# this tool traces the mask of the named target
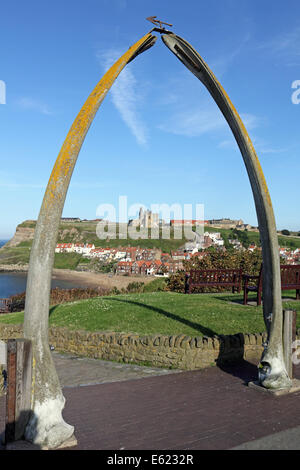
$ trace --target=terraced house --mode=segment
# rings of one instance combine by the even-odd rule
[[[117,274],[138,275],[143,275],[143,276],[178,272],[176,271],[183,268],[183,262],[179,261],[162,262],[161,260],[155,260],[149,261],[140,260],[133,262],[128,262],[122,261],[118,262],[117,267]]]

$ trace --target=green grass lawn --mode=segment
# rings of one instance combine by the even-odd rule
[[[15,247],[3,248],[0,253],[0,264],[28,264],[30,255],[30,246],[23,245]]]
[[[300,247],[300,236],[285,236],[278,234],[278,242],[279,246],[283,247],[287,247],[293,249]],[[254,243],[258,246],[260,246],[260,232],[248,231],[246,232],[238,231],[239,236],[246,235],[248,239],[249,243]],[[212,232],[219,232],[225,241],[229,239],[227,238],[232,238],[233,231],[230,229],[219,229],[208,226],[205,226],[205,231]]]
[[[55,253],[54,264],[54,268],[61,269],[75,269],[82,260],[83,259],[84,259],[81,254],[75,253]]]
[[[242,305],[242,295],[225,293],[217,294],[201,294],[189,295],[167,292],[131,294],[101,297],[69,303],[51,307],[50,312],[50,326],[63,326],[73,330],[82,329],[90,331],[104,331],[127,332],[142,334],[164,334],[169,335],[184,334],[192,336],[210,336],[222,334],[252,333],[265,331],[262,311],[262,307]],[[23,323],[23,312],[19,313],[0,315],[0,323]],[[284,308],[300,311],[300,301],[284,301]],[[297,327],[300,327],[300,315],[298,315]],[[295,296],[294,291],[290,296]]]
[[[0,264],[28,264],[29,262],[31,246],[32,242],[21,242],[18,246],[14,247],[4,248],[0,253]],[[75,269],[79,263],[84,259],[80,254],[74,253],[55,253],[54,268],[63,269]]]

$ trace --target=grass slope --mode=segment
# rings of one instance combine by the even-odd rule
[[[162,334],[169,335],[184,334],[192,336],[209,336],[226,334],[265,332],[265,326],[263,320],[262,307],[246,306],[241,305],[242,298],[241,294],[201,294],[189,295],[167,292],[156,292],[154,293],[130,294],[114,296],[108,296],[54,306],[50,310],[50,326],[63,326],[73,330],[82,329],[90,331],[111,331],[142,334]],[[23,323],[23,312],[1,315],[0,323]],[[292,301],[284,301],[284,309],[295,309],[300,313],[300,302]],[[300,327],[300,315],[296,327]],[[295,296],[294,291],[290,296]]]
[[[283,247],[287,247],[293,249],[300,248],[300,237],[294,236],[296,237],[280,235],[278,233],[278,242],[279,246]],[[245,231],[237,231],[238,237],[241,242],[243,242],[243,238],[246,236],[249,243],[254,243],[258,246],[260,246],[260,232],[249,231],[243,232]],[[224,240],[228,242],[228,239],[233,238],[233,230],[229,229],[219,229],[207,226],[206,225],[204,230],[212,233],[219,232]]]
[[[117,238],[113,239],[108,239],[102,240],[97,237],[96,230],[97,223],[86,223],[82,222],[80,223],[75,223],[61,224],[59,230],[58,243],[89,243],[93,244],[97,247],[108,247],[115,248],[120,246],[124,247],[128,246],[162,250],[164,252],[171,253],[172,250],[176,250],[184,245],[187,240],[184,237],[178,240],[174,238],[174,232],[171,228],[170,235],[171,239],[162,239],[162,233],[158,239],[139,239],[135,240],[130,238],[122,239],[118,238],[118,227],[117,230]],[[28,264],[29,260],[32,241],[22,241],[17,246],[11,247],[5,247],[0,250],[0,264]],[[64,254],[55,254],[55,268],[70,269],[75,269],[79,263],[84,259],[76,253]],[[35,222],[24,222],[18,226],[20,227],[35,228]]]
[[[184,245],[187,240],[183,237],[181,240],[174,239],[174,231],[171,229],[169,240],[162,239],[161,234],[159,239],[150,239],[152,238],[134,240],[130,238],[122,239],[121,238],[101,240],[97,237],[96,230],[97,222],[80,222],[74,223],[61,224],[59,231],[58,242],[72,243],[70,242],[92,243],[99,247],[139,246],[143,248],[161,249],[164,252],[171,253],[172,250],[176,250]],[[2,248],[0,251],[0,264],[27,264],[29,261],[30,252],[32,241],[22,241],[18,246],[9,248]],[[75,269],[82,260],[75,254],[55,254],[55,268]],[[300,248],[300,237],[290,237],[278,235],[278,242],[281,247],[288,247],[292,249]],[[237,235],[242,243],[245,236],[250,244],[253,242],[260,247],[260,236],[259,232],[253,232],[249,231],[245,232],[238,231]],[[225,241],[225,246],[230,247],[228,239],[232,238],[233,234],[232,230],[226,229],[218,229],[206,226],[204,231],[213,232],[220,232],[222,237]],[[35,228],[35,222],[28,221],[19,225],[19,227],[26,227]]]

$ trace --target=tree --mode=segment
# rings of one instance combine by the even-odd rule
[[[184,261],[184,271],[178,271],[175,274],[171,275],[167,281],[168,290],[180,292],[184,292],[185,280],[185,272],[188,272],[192,269],[242,269],[243,272],[252,275],[258,275],[262,261],[261,250],[255,250],[252,252],[247,250],[243,251],[222,251],[207,249],[204,257],[200,259],[196,257],[188,261]],[[200,292],[219,291],[225,290],[222,288],[206,288],[208,287],[196,289]]]
[[[290,231],[285,229],[281,231],[281,234],[287,236],[291,235],[290,234]]]

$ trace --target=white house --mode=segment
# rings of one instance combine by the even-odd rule
[[[56,253],[69,252],[73,252],[74,250],[74,244],[72,243],[59,243],[61,244],[57,244],[55,250]]]
[[[73,251],[77,253],[82,254],[85,246],[83,243],[75,243],[74,246]]]
[[[204,236],[208,237],[212,240],[214,245],[221,246],[225,245],[224,244],[224,241],[219,232],[214,232],[208,233],[210,232],[206,232],[205,231]]]
[[[85,245],[82,251],[83,254],[88,254],[92,251],[91,250],[95,249],[95,245],[93,244],[85,244]]]

